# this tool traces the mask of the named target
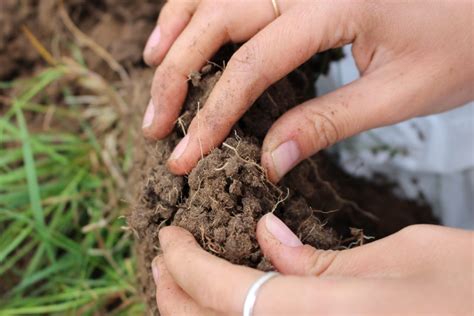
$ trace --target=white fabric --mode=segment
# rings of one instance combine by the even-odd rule
[[[399,194],[413,198],[423,195],[446,226],[474,229],[474,101],[464,106],[448,112],[409,120],[398,124],[369,131],[342,142],[334,148],[341,154],[341,162],[346,171],[356,175],[369,177],[375,173],[383,174],[401,185]],[[351,55],[350,46],[344,48],[346,56],[342,61],[332,64],[330,74],[317,82],[318,90],[321,95],[359,78],[359,74]]]

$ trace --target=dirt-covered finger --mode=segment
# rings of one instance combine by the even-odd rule
[[[190,233],[181,228],[171,226],[162,229],[160,232],[160,243],[163,251],[165,263],[170,273],[179,286],[200,305],[225,313],[240,313],[244,302],[245,296],[250,286],[263,272],[246,267],[234,265],[222,259],[216,257],[204,251],[196,242]]]
[[[428,91],[425,87],[427,83],[419,80],[419,73],[424,69],[422,65],[409,68],[402,59],[385,66],[345,86],[330,93],[308,101],[292,109],[279,118],[272,126],[265,138],[262,148],[262,164],[267,169],[270,180],[277,182],[290,170],[303,160],[341,140],[367,130],[396,123],[424,113],[419,110],[424,109],[431,98]],[[404,72],[398,72],[403,68],[408,70]],[[410,103],[413,106],[402,106]]]
[[[158,256],[152,261],[153,269],[153,274],[156,286],[156,299],[158,308],[161,316],[174,315],[218,315],[214,311],[201,307],[178,286],[168,271],[165,264],[162,256]]]
[[[383,304],[392,304],[394,297],[400,297],[399,293],[406,284],[398,281],[387,281],[380,279],[326,278],[281,275],[273,278],[260,288],[257,301],[254,307],[254,315],[336,315],[352,313],[368,313],[377,314],[373,304],[374,299],[383,302],[375,307],[387,307]],[[248,289],[262,274],[262,272],[247,268],[233,265],[202,250],[191,235],[183,229],[175,227],[168,227],[160,230],[160,242],[164,252],[164,260],[173,278],[199,305],[213,308],[225,313],[237,313],[241,312]],[[410,297],[401,297],[406,307],[409,302]],[[289,293],[298,293],[298,295],[289,295]]]
[[[150,35],[144,50],[143,55],[144,61],[150,66],[155,66],[159,65],[173,43],[189,22],[197,7],[201,0],[168,0],[162,8],[156,25],[153,31]]]
[[[217,13],[207,12],[200,6],[194,15],[188,25],[176,40],[171,47],[163,61],[157,69],[154,76],[151,91],[151,104],[154,108],[153,117],[148,125],[144,127],[144,134],[149,137],[161,139],[167,135],[172,129],[179,114],[187,92],[188,86],[188,81],[192,73],[199,72],[202,67],[228,39],[227,35],[224,29],[224,24],[223,17]]]
[[[348,7],[330,2],[318,2],[318,5],[308,3],[308,7],[296,6],[291,8],[284,14],[264,28],[240,48],[231,58],[226,68],[201,111],[194,119],[191,124],[188,132],[187,147],[169,161],[170,170],[178,174],[183,174],[191,170],[200,158],[222,142],[228,134],[232,127],[264,90],[303,63],[316,52],[351,42],[355,36],[356,32],[355,24],[346,22],[354,15]],[[297,28],[291,26],[296,24],[302,26]]]
[[[171,46],[160,66],[156,70],[151,90],[152,100],[150,104],[154,111],[150,110],[153,115],[149,115],[150,119],[145,120],[144,129],[145,136],[159,139],[165,137],[173,127],[178,116],[186,95],[189,80],[192,75],[199,72],[204,65],[208,62],[221,46],[230,41],[237,42],[247,40],[275,18],[270,3],[234,1],[202,1],[197,8],[188,24]],[[245,19],[249,14],[253,15],[251,20]]]
[[[404,248],[401,252],[396,245],[405,244],[410,244],[411,240],[420,238],[413,234],[413,230],[404,230],[398,233],[368,244],[350,249],[338,251],[317,249],[308,245],[303,245],[287,226],[273,214],[269,213],[262,217],[257,226],[257,238],[260,246],[265,256],[280,273],[298,275],[342,277],[393,277],[402,275],[407,271],[413,271],[413,260],[407,257]],[[424,264],[421,258],[416,263]],[[363,234],[360,238],[364,238]]]

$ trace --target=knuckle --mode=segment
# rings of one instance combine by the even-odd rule
[[[259,55],[259,50],[256,44],[252,41],[248,42],[239,48],[239,50],[233,55],[228,64],[226,68],[230,71],[240,73],[238,72],[242,72],[246,73],[255,71],[256,66],[258,65]]]
[[[223,23],[227,17],[229,12],[226,1],[204,0],[202,0],[199,6],[199,11],[202,12],[202,16],[207,19],[209,23],[221,22]]]
[[[153,98],[164,100],[169,100],[173,101],[178,98],[179,100],[182,93],[182,87],[186,85],[186,80],[185,75],[181,75],[177,67],[172,64],[167,63],[159,66],[156,70],[152,83],[151,90],[150,92]],[[163,105],[167,103],[162,102]]]
[[[191,252],[194,250],[189,243],[185,244],[183,244],[178,242],[170,241],[167,246],[167,250],[164,254],[168,266],[175,266],[173,267],[179,266],[179,264],[184,257],[186,257],[187,252]]]
[[[167,0],[164,4],[159,13],[159,15],[167,15],[173,12],[175,8],[175,1],[173,0]]]
[[[252,103],[262,89],[268,86],[272,83],[264,66],[264,59],[262,55],[263,53],[259,46],[258,42],[254,41],[250,41],[239,48],[239,49],[231,58],[225,70],[226,74],[226,78],[233,78],[234,81],[239,88],[236,92],[239,95],[243,96],[247,103]]]
[[[419,225],[411,225],[403,228],[398,232],[398,235],[402,238],[409,238],[413,237],[413,235],[417,233],[418,228],[416,227]]]
[[[194,117],[188,130],[190,134],[195,135],[199,143],[200,149],[203,149],[206,153],[212,149],[227,136],[233,124],[233,122],[223,113],[232,111],[232,109],[227,109],[220,105],[214,105],[218,108],[211,111],[205,109]],[[227,104],[223,101],[231,101],[227,98],[218,104]],[[188,163],[194,165],[194,161]],[[211,110],[211,107],[207,108]]]
[[[150,93],[153,97],[157,97],[165,91],[168,87],[168,85],[166,81],[162,80],[163,76],[167,73],[167,69],[165,65],[162,65],[156,69],[152,82]]]
[[[303,256],[305,256],[304,264],[306,272],[309,275],[320,276],[326,273],[333,263],[337,256],[338,251],[326,250],[318,250],[311,247],[304,245],[305,248],[303,252]]]
[[[420,229],[424,229],[421,227],[424,225],[411,225],[403,228],[398,232],[398,235],[402,238],[413,238],[418,236],[419,234]]]
[[[189,1],[177,0],[167,0],[165,4],[166,5],[172,5],[177,7],[181,7],[187,10],[191,10],[196,4],[196,0]]]
[[[337,124],[333,117],[325,113],[318,111],[312,111],[311,115],[311,119],[310,126],[312,126],[314,131],[312,135],[312,147],[317,149],[321,149],[326,148],[332,145],[338,141],[342,138],[343,132],[340,124]]]
[[[167,20],[175,16],[179,16],[182,15],[182,11],[183,9],[182,5],[180,1],[172,0],[168,0],[163,6],[160,11],[159,16],[159,18]],[[186,8],[185,6],[184,9]]]
[[[433,249],[433,247],[440,246],[440,240],[442,240],[442,236],[436,226],[432,225],[422,224],[418,224],[405,227],[396,234],[397,238],[393,240],[396,243],[405,245],[414,253],[418,253],[420,249]]]
[[[399,238],[406,239],[410,241],[424,241],[433,239],[436,235],[437,230],[435,226],[431,225],[423,224],[415,224],[417,225],[412,225],[405,227],[398,232]]]

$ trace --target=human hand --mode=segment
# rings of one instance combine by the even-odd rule
[[[261,161],[272,181],[277,181],[300,161],[340,140],[369,129],[395,123],[416,116],[443,111],[466,102],[474,97],[472,86],[474,78],[473,30],[472,26],[473,12],[472,1],[424,1],[404,2],[277,0],[282,15],[276,17],[270,0],[252,1],[170,0],[162,9],[157,26],[144,50],[144,59],[149,65],[157,66],[151,91],[152,98],[145,116],[143,128],[145,136],[162,139],[172,130],[186,95],[188,75],[193,71],[198,71],[224,43],[248,41],[232,56],[222,76],[199,114],[199,129],[196,117],[192,122],[186,135],[176,148],[168,163],[170,170],[177,174],[187,173],[195,166],[203,151],[207,153],[223,141],[234,124],[264,90],[318,52],[352,43],[352,52],[361,75],[360,79],[329,94],[314,99],[292,109],[275,122],[264,140]]]
[[[269,280],[259,291],[253,315],[337,315],[362,314],[366,315],[449,314],[465,315],[472,314],[474,310],[472,298],[474,282],[473,257],[474,232],[429,225],[417,225],[408,227],[393,235],[363,246],[341,251],[322,251],[304,244],[278,219],[271,212],[260,220],[257,227],[257,238],[265,255],[282,275]],[[206,252],[200,248],[190,233],[181,228],[171,226],[162,229],[159,236],[163,253],[152,262],[153,273],[157,288],[157,304],[162,315],[218,315],[241,314],[246,294],[252,283],[261,276],[263,272],[246,267],[231,264]]]

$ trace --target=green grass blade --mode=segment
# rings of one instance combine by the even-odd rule
[[[30,142],[29,134],[24,117],[19,105],[15,104],[14,106],[17,120],[20,130],[22,145],[24,164],[26,170],[26,174],[31,211],[36,222],[36,228],[38,229],[41,236],[46,245],[47,252],[51,261],[54,261],[54,253],[52,248],[48,242],[48,232],[46,229],[42,206],[40,193],[33,153]]]
[[[25,239],[25,238],[29,236],[32,230],[31,226],[23,229],[21,233],[16,236],[7,247],[1,250],[0,251],[0,262],[1,262],[7,257],[9,253],[15,250]]]

